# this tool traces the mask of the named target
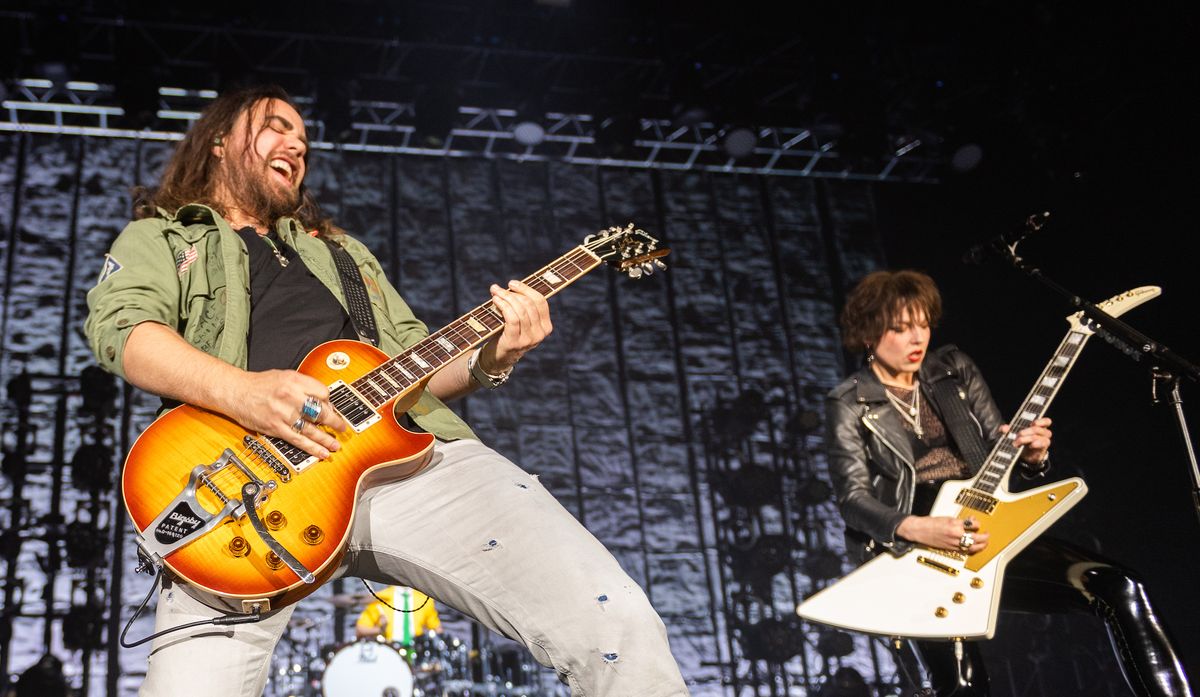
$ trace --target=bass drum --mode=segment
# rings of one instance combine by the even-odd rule
[[[323,697],[413,697],[414,680],[411,669],[399,652],[389,645],[375,641],[360,641],[340,647],[330,658],[322,675],[321,686]]]

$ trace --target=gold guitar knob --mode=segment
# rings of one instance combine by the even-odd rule
[[[246,557],[250,552],[250,545],[242,536],[235,536],[227,545],[228,551],[235,557]]]
[[[970,582],[971,588],[975,589],[979,589],[983,587],[984,583],[981,578],[975,577]]]
[[[316,524],[307,526],[303,532],[302,537],[304,542],[310,545],[318,545],[324,538],[324,533]]]
[[[264,519],[264,523],[269,530],[278,530],[284,527],[287,522],[286,518],[282,512],[278,510],[271,510]]]
[[[283,562],[281,558],[272,551],[268,551],[266,554],[264,559],[267,566],[273,570],[277,570],[283,566]]]
[[[935,616],[939,618],[944,618],[948,616],[948,610],[944,607],[938,607],[935,611]]]
[[[956,592],[952,597],[952,601],[957,604],[962,604],[965,600],[965,595],[960,592]]]

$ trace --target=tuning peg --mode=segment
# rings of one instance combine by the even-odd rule
[[[639,266],[634,266],[629,268],[626,272],[630,278],[635,279],[640,278],[643,274],[642,268]]]
[[[646,275],[652,275],[656,267],[650,262],[645,262],[640,266]]]
[[[660,269],[664,269],[666,268],[666,264],[657,258],[653,260],[653,264],[658,268]]]

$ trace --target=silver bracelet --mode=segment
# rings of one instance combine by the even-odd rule
[[[497,375],[490,374],[484,370],[480,364],[479,359],[482,347],[478,348],[468,357],[467,366],[469,373],[473,380],[480,386],[489,389],[496,389],[505,383],[509,378],[513,369],[511,367]]]

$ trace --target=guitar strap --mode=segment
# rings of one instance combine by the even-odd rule
[[[935,401],[950,433],[961,454],[971,467],[973,472],[977,472],[986,460],[988,449],[976,423],[971,417],[964,394],[956,383],[948,378],[934,381],[929,385]]]
[[[333,241],[325,239],[329,247],[337,269],[352,325],[360,339],[378,348],[379,336],[373,313],[370,306],[369,297],[363,280],[354,261],[343,247]]]

